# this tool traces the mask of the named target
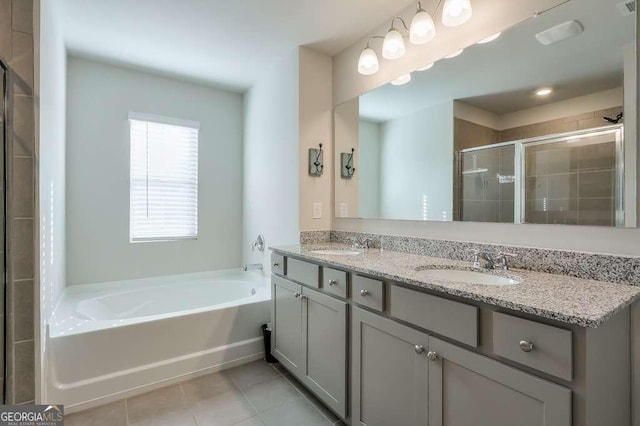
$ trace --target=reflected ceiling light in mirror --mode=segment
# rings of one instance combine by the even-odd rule
[[[406,84],[411,81],[411,74],[409,73],[410,74],[405,74],[401,76],[396,79],[391,81],[391,84],[395,86],[398,86]]]
[[[450,27],[458,26],[467,22],[472,16],[472,8],[470,0],[446,0],[443,7],[442,20],[443,25]]]
[[[463,53],[464,49],[461,49],[457,51],[450,54],[444,57],[448,59],[456,57]]]
[[[421,3],[418,1],[418,9],[411,22],[410,29],[410,43],[417,45],[424,44],[434,39],[436,35],[436,28],[432,16],[422,8]]]
[[[382,50],[382,56],[386,59],[392,60],[400,58],[406,53],[406,48],[403,37],[398,30],[392,27],[387,33],[384,39]]]
[[[375,51],[371,48],[367,46],[362,52],[359,59],[358,66],[358,70],[360,74],[365,75],[372,75],[379,71],[379,63],[377,55]]]
[[[425,71],[431,69],[434,65],[433,61],[432,63],[429,63],[417,69],[417,71]]]
[[[499,38],[502,33],[500,32],[497,33],[492,35],[488,37],[477,42],[477,44],[484,44],[489,43]]]
[[[550,88],[540,88],[542,89],[538,89],[535,93],[537,96],[542,97],[547,96],[551,94],[553,90]]]

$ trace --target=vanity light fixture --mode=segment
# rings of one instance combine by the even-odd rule
[[[463,53],[464,49],[460,49],[460,50],[454,52],[444,57],[447,59],[450,59],[458,56]]]
[[[407,31],[410,44],[419,45],[427,43],[435,38],[436,34],[436,29],[433,16],[438,10],[440,2],[432,14],[423,9],[421,2],[417,2],[417,10],[411,21],[410,27],[406,25],[404,18],[396,17],[392,19],[390,28],[384,37],[378,36],[373,36],[368,39],[366,46],[361,53],[358,62],[358,72],[363,75],[374,75],[379,69],[379,63],[377,54],[370,46],[371,40],[376,38],[383,39],[382,51],[381,53],[383,58],[389,60],[393,60],[401,58],[406,52],[407,48],[404,40],[405,36],[401,31]],[[453,0],[452,5],[447,6],[452,0],[446,0],[445,5],[449,10],[445,13],[443,11],[443,23],[446,16],[459,14],[458,20],[462,18],[466,22],[471,16],[470,12],[471,6],[470,0]],[[396,28],[395,24],[399,20],[402,26]]]
[[[543,97],[551,94],[553,90],[550,88],[542,88],[538,90],[534,93],[538,96]]]
[[[375,51],[371,48],[367,46],[362,52],[359,59],[358,66],[358,70],[360,74],[365,75],[372,75],[378,72],[379,68],[379,63],[377,55]]]
[[[435,63],[431,62],[433,63],[429,63],[417,69],[417,71],[425,71],[431,69],[434,65]]]
[[[410,41],[412,44],[419,45],[424,44],[434,39],[436,35],[436,31],[435,24],[431,15],[423,9],[420,2],[418,2],[418,9],[411,22],[410,29]]]
[[[395,86],[398,86],[403,85],[411,81],[411,73],[402,75],[396,79],[392,80],[390,83]]]
[[[453,27],[461,25],[467,22],[472,16],[472,8],[470,0],[446,0],[443,7],[442,20],[443,25],[450,27]]]
[[[477,42],[477,44],[484,44],[489,43],[499,38],[502,33],[503,32],[499,32]]]
[[[406,48],[402,34],[394,28],[392,21],[392,26],[389,30],[384,38],[382,49],[382,56],[386,59],[392,60],[401,58],[406,52]],[[404,23],[400,18],[395,18],[400,20]]]

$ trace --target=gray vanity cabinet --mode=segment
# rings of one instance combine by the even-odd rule
[[[427,356],[428,346],[428,335],[376,314],[357,308],[352,308],[351,357],[352,378],[351,387],[351,424],[361,426],[424,426],[428,425],[428,385],[429,363]]]
[[[272,351],[274,355],[288,370],[297,375],[301,374],[304,359],[303,346],[302,319],[302,306],[301,302],[302,286],[273,275],[272,282],[272,322],[273,326]]]
[[[347,382],[346,378],[347,336],[347,302],[317,292],[304,287],[303,292],[303,337],[305,358],[302,381],[321,399],[340,416],[346,417]]]
[[[429,341],[430,358],[429,377],[429,426],[455,426],[464,425],[487,426],[570,426],[572,409],[571,404],[572,395],[570,390],[503,364],[497,361],[432,337]]]

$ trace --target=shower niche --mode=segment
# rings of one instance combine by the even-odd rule
[[[460,208],[460,220],[492,222],[604,226],[624,226],[624,162],[623,125],[614,125],[582,131],[531,138],[524,140],[493,144],[462,150],[459,156]]]

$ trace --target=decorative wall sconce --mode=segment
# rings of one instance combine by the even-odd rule
[[[313,148],[309,149],[309,176],[322,176],[324,166],[323,161],[323,143],[319,143],[319,149]]]
[[[353,166],[353,159],[355,150],[356,149],[352,148],[351,153],[341,153],[341,177],[345,179],[350,179],[354,174],[356,169]]]
[[[386,60],[394,60],[402,57],[406,53],[405,36],[402,32],[408,33],[409,42],[414,45],[421,45],[429,42],[436,37],[436,29],[433,17],[437,12],[441,2],[439,1],[432,15],[422,8],[421,2],[417,2],[417,10],[409,26],[401,17],[394,17],[391,22],[391,26],[385,36],[373,36],[368,39],[366,46],[361,53],[358,63],[358,72],[363,75],[373,75],[379,71],[379,62],[377,54],[370,44],[371,40],[378,39],[383,39],[381,54]],[[471,18],[472,14],[471,0],[445,0],[442,13],[442,22],[444,26],[452,27],[464,24]],[[398,20],[402,24],[396,28],[395,24]]]

